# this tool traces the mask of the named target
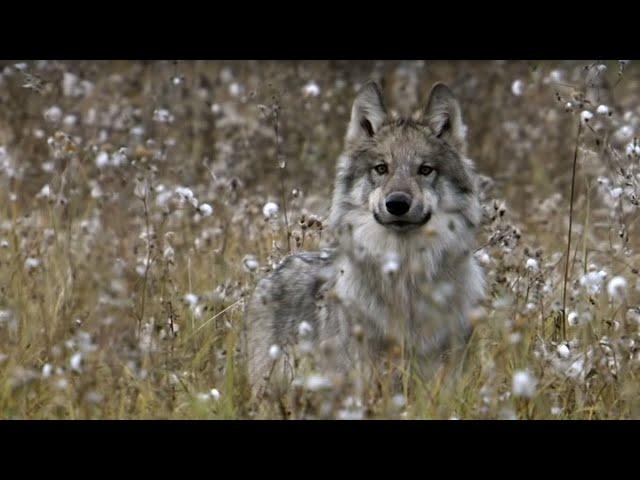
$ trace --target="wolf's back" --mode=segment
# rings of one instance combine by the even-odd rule
[[[311,327],[311,336],[317,333],[317,303],[334,275],[333,266],[336,251],[328,249],[317,252],[303,252],[285,257],[272,273],[258,282],[249,302],[246,313],[246,343],[248,358],[249,380],[254,389],[262,384],[273,368],[275,359],[270,357],[269,352],[272,345],[277,345],[280,349],[296,343],[300,323],[307,322]]]

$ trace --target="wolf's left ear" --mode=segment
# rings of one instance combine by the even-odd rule
[[[353,104],[350,121],[346,137],[346,142],[348,143],[362,138],[373,137],[385,120],[387,116],[387,112],[382,99],[382,95],[380,89],[376,83],[372,81],[368,81],[360,89]]]
[[[436,83],[433,87],[431,91],[428,103],[424,111],[423,120],[437,137],[441,138],[446,141],[460,152],[464,152],[466,148],[465,128],[462,121],[461,110],[459,104],[451,90],[445,85],[441,83]]]

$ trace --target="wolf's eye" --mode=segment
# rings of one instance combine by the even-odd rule
[[[431,174],[434,170],[434,168],[427,165],[421,165],[419,169],[419,174],[422,175],[427,176]]]
[[[375,170],[377,174],[382,175],[386,174],[388,172],[388,168],[386,164],[382,163],[375,166],[374,169]]]

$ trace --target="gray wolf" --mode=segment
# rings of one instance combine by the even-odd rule
[[[465,131],[460,106],[450,89],[442,84],[435,84],[419,119],[391,118],[383,102],[380,87],[370,81],[360,89],[353,104],[343,153],[339,158],[328,225],[336,237],[333,248],[289,255],[265,278],[258,283],[245,311],[249,380],[256,392],[274,378],[288,383],[296,376],[296,365],[291,356],[302,346],[324,352],[315,368],[344,374],[363,365],[374,368],[386,357],[392,346],[411,358],[417,372],[425,371],[456,343],[463,345],[472,330],[469,313],[484,296],[484,276],[473,255],[476,231],[481,220],[476,174],[471,160],[466,157]]]

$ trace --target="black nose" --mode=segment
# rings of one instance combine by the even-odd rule
[[[386,197],[385,203],[387,211],[391,214],[397,216],[403,215],[409,211],[411,205],[412,197],[406,193],[402,192],[393,192]]]

